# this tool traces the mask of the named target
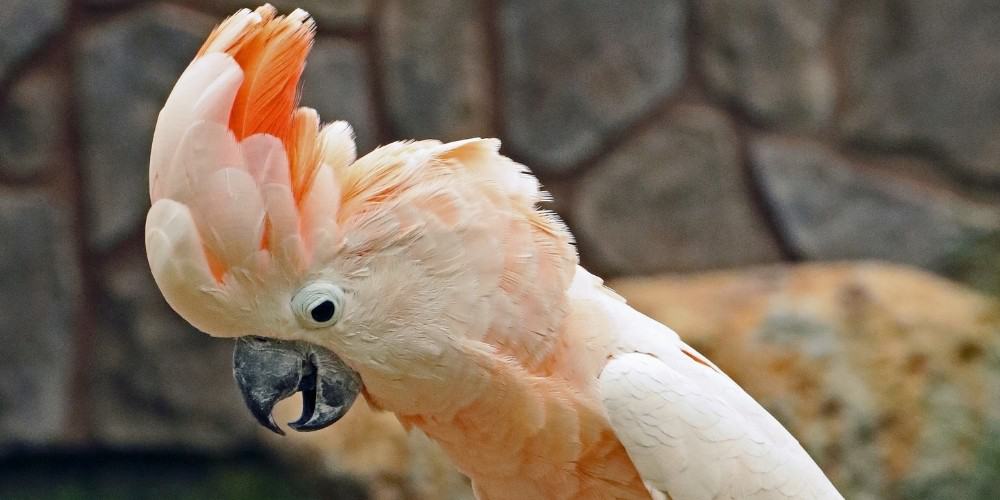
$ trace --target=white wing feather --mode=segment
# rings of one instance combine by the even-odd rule
[[[618,298],[602,292],[605,298],[600,300],[613,320],[611,324],[622,325],[623,331],[613,335],[617,354],[607,364],[600,377],[600,395],[612,427],[649,488],[675,500],[753,499],[758,500],[819,499],[843,499],[829,480],[790,433],[724,373],[680,339],[672,330],[633,310]]]

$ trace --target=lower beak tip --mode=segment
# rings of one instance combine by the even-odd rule
[[[258,422],[264,427],[278,435],[284,436],[285,432],[278,426],[273,417],[269,414],[266,418],[258,418]]]

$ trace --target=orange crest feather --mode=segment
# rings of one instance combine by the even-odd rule
[[[313,43],[315,24],[304,11],[297,10],[286,16],[277,16],[273,6],[264,5],[254,11],[261,21],[249,24],[234,24],[245,23],[246,16],[235,15],[227,19],[212,32],[199,52],[199,56],[212,52],[225,52],[232,56],[244,71],[244,80],[237,94],[230,117],[229,126],[238,140],[259,133],[269,134],[281,139],[288,151],[292,151],[293,116],[298,100],[298,86],[307,56]]]

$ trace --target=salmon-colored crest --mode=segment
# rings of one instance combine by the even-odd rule
[[[176,84],[160,113],[153,141],[150,163],[150,193],[153,206],[147,219],[147,250],[153,274],[169,302],[193,323],[213,333],[208,297],[219,298],[220,309],[238,301],[234,294],[257,294],[261,277],[284,283],[307,268],[317,248],[332,248],[338,236],[335,220],[341,196],[333,170],[354,161],[355,154],[351,128],[341,121],[322,128],[315,110],[297,107],[299,82],[315,32],[314,23],[302,9],[280,17],[269,4],[252,11],[244,9],[225,20],[213,31]]]
[[[289,17],[277,16],[273,6],[264,5],[253,12],[260,17],[260,21],[244,28],[233,36],[229,31],[239,27],[245,14],[239,13],[220,24],[208,37],[197,56],[216,51],[227,53],[235,59],[244,72],[244,80],[236,96],[228,125],[239,141],[256,133],[266,133],[281,139],[287,146],[291,135],[293,110],[297,102],[297,88],[313,38],[315,26],[303,11],[295,11]]]

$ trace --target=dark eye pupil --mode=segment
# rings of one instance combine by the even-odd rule
[[[332,301],[328,300],[325,300],[313,308],[310,312],[310,314],[313,320],[319,323],[323,323],[328,321],[333,318],[335,311],[335,307]]]

